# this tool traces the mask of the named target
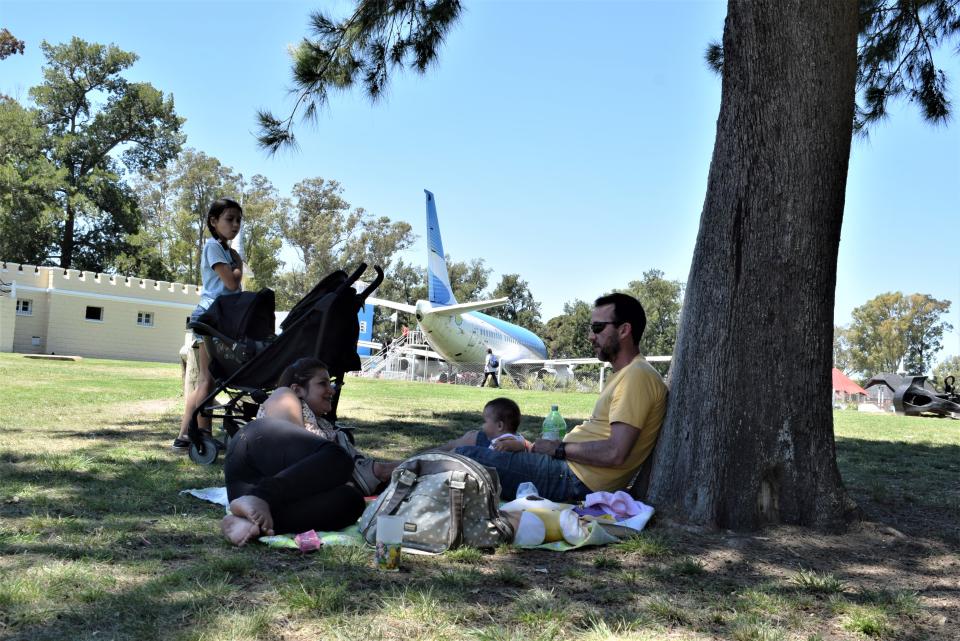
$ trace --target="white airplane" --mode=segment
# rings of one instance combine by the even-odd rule
[[[478,311],[505,304],[509,299],[503,298],[467,303],[458,303],[452,291],[442,244],[434,196],[430,191],[424,190],[426,195],[426,210],[428,234],[428,300],[418,300],[414,306],[372,297],[366,299],[370,303],[414,314],[427,342],[433,350],[448,362],[483,363],[489,347],[504,365],[522,361],[545,362],[547,351],[543,341],[530,330],[485,314]]]

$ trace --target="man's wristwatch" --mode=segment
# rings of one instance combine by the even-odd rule
[[[566,458],[565,446],[565,442],[561,442],[556,448],[552,456],[555,459],[561,460],[565,460]]]

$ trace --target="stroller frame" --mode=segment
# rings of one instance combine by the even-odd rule
[[[277,375],[267,382],[250,375],[264,368],[265,360],[276,367],[275,360],[303,340],[302,333],[320,319],[310,353],[299,353],[297,357],[309,356],[318,357],[332,349],[324,349],[328,331],[335,323],[330,312],[350,312],[356,327],[356,314],[365,304],[366,299],[384,280],[383,270],[375,265],[376,277],[360,294],[353,291],[352,286],[366,270],[367,265],[362,262],[351,275],[339,270],[324,278],[296,304],[282,327],[281,334],[232,372],[224,374],[224,367],[215,360],[217,344],[239,354],[250,349],[248,341],[227,336],[211,325],[198,321],[188,322],[187,326],[201,337],[210,357],[210,371],[216,381],[212,391],[198,403],[190,418],[188,437],[191,442],[189,456],[196,464],[209,465],[217,460],[219,453],[240,428],[255,417],[260,405],[265,402],[276,385]],[[358,328],[351,331],[352,339],[347,344],[339,346],[340,355],[329,363],[331,378],[336,384],[332,410],[324,417],[335,423],[337,406],[347,369],[343,363],[351,357],[355,359]],[[221,420],[227,441],[221,443],[199,430],[199,416]],[[213,403],[220,393],[226,393],[230,399],[224,404]],[[333,290],[319,291],[322,287],[343,278]],[[290,362],[283,362],[285,368]]]

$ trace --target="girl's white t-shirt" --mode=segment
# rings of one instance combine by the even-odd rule
[[[214,265],[224,263],[228,265],[233,269],[235,265],[230,254],[216,239],[209,238],[204,245],[201,262],[202,287],[200,305],[203,309],[207,310],[218,296],[240,293],[240,288],[234,291],[228,290],[214,269]]]

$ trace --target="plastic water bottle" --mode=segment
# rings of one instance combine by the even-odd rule
[[[550,412],[544,420],[542,429],[541,438],[553,440],[562,440],[566,432],[566,423],[558,411],[558,405],[552,405]]]

